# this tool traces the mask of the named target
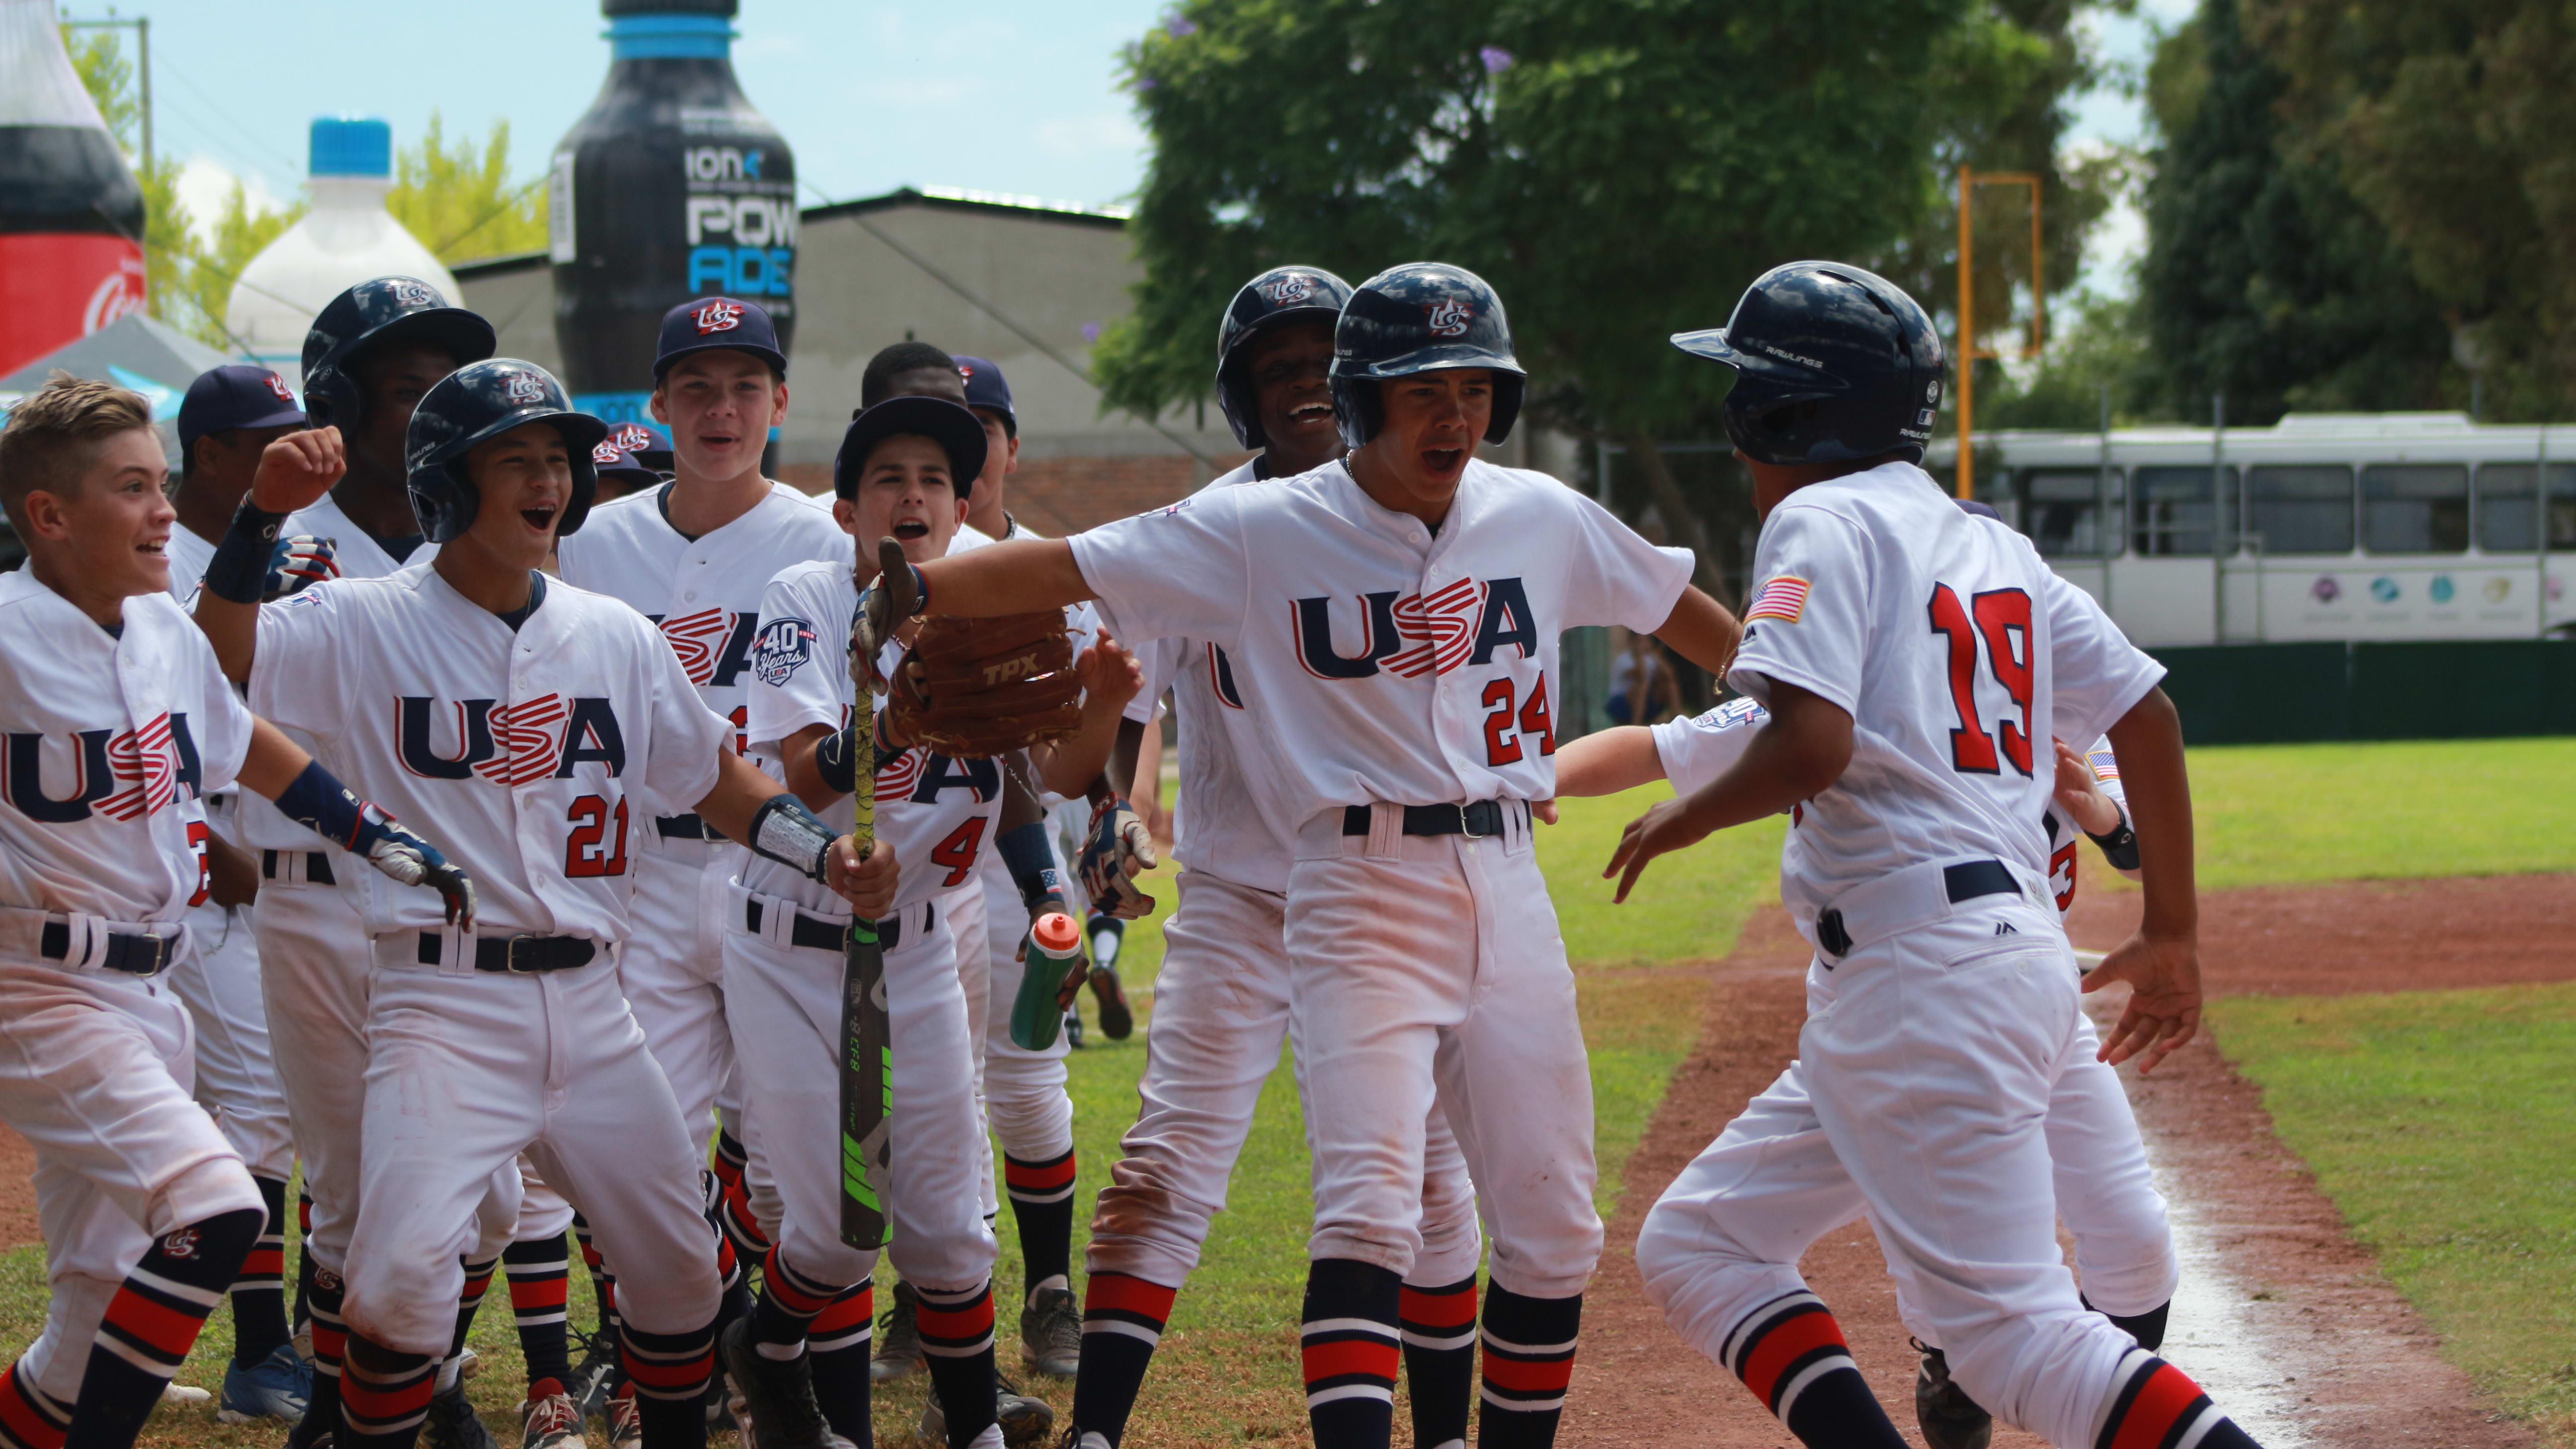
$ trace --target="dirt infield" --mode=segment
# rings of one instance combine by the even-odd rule
[[[2279,1145],[2255,1091],[2204,1041],[2130,1087],[2174,1216],[2186,1277],[2167,1351],[2272,1448],[2402,1443],[2493,1449],[2531,1444],[2529,1432],[2476,1404],[2466,1377],[2438,1357],[2430,1331],[2351,1239],[2308,1172]],[[1733,1380],[1680,1342],[1642,1296],[1631,1247],[1654,1196],[1794,1054],[1807,950],[1775,908],[1747,927],[1734,955],[1712,967],[1701,1045],[1682,1068],[1626,1171],[1627,1187],[1592,1294],[1562,1442],[1571,1445],[1669,1444],[1729,1449],[1795,1449],[1795,1441]],[[2204,965],[2211,993],[2301,994],[2475,986],[2576,978],[2562,923],[2576,916],[2576,875],[2249,889],[2207,897],[2203,913]],[[1821,1240],[1803,1263],[1808,1280],[1839,1316],[1865,1375],[1910,1440],[1913,1362],[1874,1238],[1858,1224]],[[2079,901],[2071,926],[2078,945],[2105,950],[2134,927],[2140,899],[2134,890],[2093,890]],[[2027,1449],[2037,1438],[1999,1430],[1996,1449]]]

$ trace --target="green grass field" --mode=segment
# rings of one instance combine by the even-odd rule
[[[2221,1040],[2281,1102],[2311,1092],[2316,1110],[2276,1105],[2293,1146],[2329,1176],[2328,1188],[2390,1257],[2390,1271],[2445,1329],[2455,1354],[2520,1413],[2565,1414],[2576,1400],[2576,1337],[2565,1302],[2570,1187],[2564,1167],[2551,1179],[2545,1147],[2568,1142],[2576,997],[2517,1024],[2514,1010],[2471,1005],[2466,993],[2433,996],[2365,1018],[2367,997],[2320,1004],[2304,1015],[2282,1003],[2222,1002],[2214,1015]],[[2576,869],[2576,829],[2564,782],[2576,772],[2576,740],[2227,748],[2193,752],[2204,889],[2334,879]],[[1656,785],[1612,800],[1566,802],[1563,823],[1541,834],[1541,855],[1577,967],[1585,1029],[1593,1054],[1605,1215],[1619,1190],[1619,1172],[1699,1027],[1699,982],[1683,965],[1724,955],[1749,912],[1773,895],[1781,823],[1747,827],[1653,866],[1629,905],[1614,907],[1598,873],[1625,822],[1666,791]],[[1275,1074],[1201,1269],[1182,1296],[1128,1442],[1137,1447],[1302,1440],[1306,1424],[1295,1374],[1295,1331],[1309,1199],[1301,1120],[1292,1082]],[[1070,1072],[1085,1203],[1115,1158],[1117,1137],[1133,1118],[1144,1049],[1142,1030],[1125,1044],[1093,1036]],[[498,1284],[475,1335],[492,1366],[476,1393],[496,1431],[509,1426],[521,1375]],[[41,1253],[29,1247],[0,1258],[0,1336],[22,1344],[34,1335],[44,1308]],[[273,1431],[219,1428],[202,1409],[157,1419],[157,1443],[274,1446]],[[1172,904],[1166,871],[1157,920],[1131,928],[1121,967],[1146,1013],[1161,951],[1159,918]],[[1016,1370],[1017,1246],[1008,1211],[1000,1219],[1003,1366]],[[879,1438],[903,1445],[922,1401],[918,1380],[877,1395]],[[219,1314],[182,1380],[214,1386],[230,1336]],[[1028,1384],[1064,1411],[1070,1386]],[[2500,1050],[2520,1085],[2493,1085]],[[576,1273],[576,1321],[588,1321],[587,1291]],[[2463,1108],[2482,1090],[2499,1106]]]

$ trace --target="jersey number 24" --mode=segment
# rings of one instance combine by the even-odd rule
[[[1959,726],[1950,730],[1955,769],[1963,773],[2000,774],[1998,750],[2020,775],[2030,777],[2033,769],[2033,741],[2030,729],[2034,671],[2031,655],[2033,602],[2023,589],[2007,588],[1974,594],[1966,608],[1950,585],[1936,583],[1929,605],[1930,629],[1947,640],[1947,677]],[[1991,736],[1979,714],[1976,691],[1981,641],[1989,672],[2018,710],[2020,719],[2004,718]]]

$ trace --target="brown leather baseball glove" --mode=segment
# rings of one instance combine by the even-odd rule
[[[890,723],[897,737],[956,758],[986,757],[1071,735],[1079,727],[1082,690],[1062,610],[975,619],[927,615],[898,669],[890,691]]]

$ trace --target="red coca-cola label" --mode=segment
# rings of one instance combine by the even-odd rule
[[[29,233],[0,235],[0,377],[145,307],[146,271],[141,247],[114,235]]]

